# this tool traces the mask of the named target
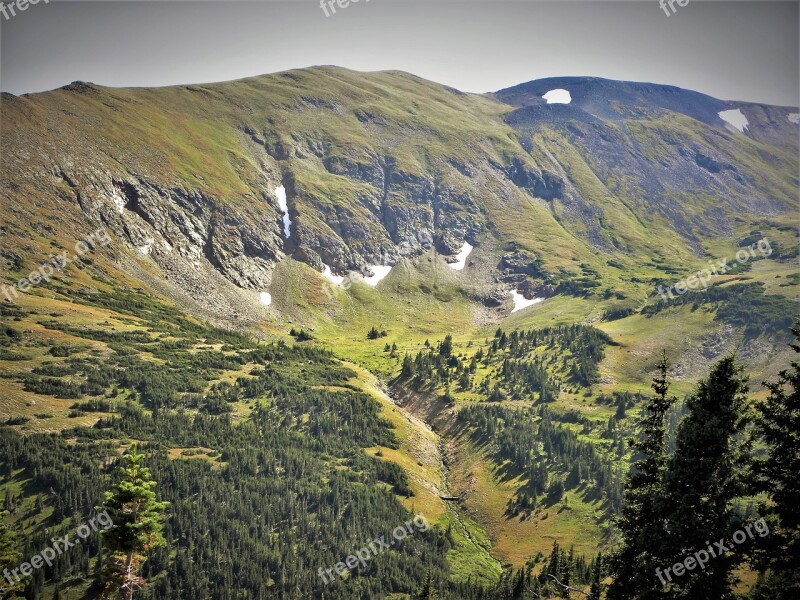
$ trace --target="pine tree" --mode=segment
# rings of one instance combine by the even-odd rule
[[[712,540],[730,540],[736,528],[731,501],[745,492],[742,469],[749,454],[749,444],[740,439],[747,422],[745,414],[747,381],[732,355],[717,363],[706,380],[700,382],[697,390],[686,402],[688,413],[678,428],[675,452],[668,462],[666,481],[666,559],[661,565],[666,568],[709,546]],[[696,568],[679,576],[666,574],[671,597],[727,599],[731,597],[731,572],[741,558],[741,553],[726,553],[712,558],[703,570]]]
[[[759,540],[764,555],[759,564],[762,570],[770,569],[768,573],[756,587],[756,591],[762,590],[766,596],[779,600],[800,597],[800,498],[800,362],[792,361],[790,369],[781,372],[776,383],[763,383],[770,392],[768,399],[758,404],[757,428],[766,446],[766,458],[755,465],[756,478],[755,493],[767,493],[774,504],[765,509],[764,517],[770,522],[770,536]],[[797,340],[790,345],[796,352],[800,352],[800,324],[791,329]]]
[[[414,374],[415,370],[414,363],[410,356],[406,354],[403,361],[401,375],[402,379],[410,379]]]
[[[120,480],[106,495],[103,509],[107,511],[112,523],[111,527],[101,535],[106,556],[104,575],[106,583],[105,597],[132,600],[135,591],[143,586],[144,580],[138,575],[150,549],[165,545],[165,540],[161,532],[164,511],[168,503],[157,501],[152,488],[156,486],[147,467],[143,465],[144,455],[137,452],[137,448],[135,444],[123,458],[125,463],[119,470]]]
[[[659,504],[664,495],[663,479],[666,462],[665,421],[667,412],[675,399],[668,395],[670,384],[667,377],[669,366],[665,352],[657,367],[658,371],[651,385],[655,393],[644,407],[643,415],[639,424],[640,436],[630,441],[630,445],[639,453],[625,487],[624,498],[625,503],[617,523],[622,539],[621,548],[609,559],[614,580],[608,591],[608,599],[614,600],[657,597],[660,583],[654,576],[655,570],[660,565],[657,541],[663,536],[664,526],[663,517]]]
[[[592,574],[590,590],[590,597],[594,600],[600,600],[603,587],[602,583],[604,564],[604,558],[602,553],[599,553],[592,566]]]
[[[434,585],[434,581],[432,571],[428,570],[422,585],[415,597],[419,600],[435,600],[437,597],[437,593]]]
[[[439,352],[442,357],[448,358],[451,356],[453,348],[453,340],[452,335],[448,334],[442,342],[440,343]]]

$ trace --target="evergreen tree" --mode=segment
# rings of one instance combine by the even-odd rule
[[[125,463],[119,470],[121,478],[111,491],[106,493],[104,506],[113,524],[109,529],[103,532],[103,543],[106,553],[106,562],[104,573],[106,583],[105,597],[132,600],[135,591],[143,586],[144,581],[139,573],[149,551],[166,543],[161,531],[164,511],[168,503],[157,501],[152,488],[156,486],[147,467],[143,465],[144,455],[137,452],[137,448],[134,444],[124,458]]]
[[[453,348],[453,340],[452,335],[448,334],[445,338],[440,344],[439,351],[440,355],[446,358],[450,358]]]
[[[771,535],[759,540],[763,552],[758,563],[762,570],[769,569],[769,573],[755,586],[754,597],[763,592],[766,597],[780,600],[800,597],[800,362],[793,361],[789,370],[782,371],[777,382],[763,384],[771,392],[767,400],[758,404],[757,428],[767,448],[766,458],[756,463],[755,470],[757,479],[754,492],[768,493],[773,503],[765,509],[765,517],[770,523]],[[790,345],[796,352],[800,352],[800,325],[791,328],[797,340]]]
[[[428,570],[422,585],[415,597],[419,600],[435,600],[437,597],[437,593],[434,585],[434,581],[432,571]]]
[[[618,600],[630,598],[656,598],[661,585],[653,573],[660,564],[657,541],[662,538],[664,529],[663,515],[659,503],[664,494],[663,479],[666,461],[665,422],[667,412],[675,399],[668,394],[670,384],[667,375],[669,367],[665,352],[658,365],[658,371],[651,385],[655,393],[643,409],[643,415],[639,424],[640,436],[630,441],[630,445],[639,453],[627,481],[624,496],[625,503],[617,523],[622,538],[621,547],[611,558],[610,563],[614,579],[608,593],[609,600]]]
[[[730,540],[736,528],[731,501],[745,492],[741,469],[749,453],[749,444],[741,439],[747,420],[745,412],[747,381],[732,355],[716,363],[707,380],[701,381],[696,392],[686,400],[688,414],[678,428],[675,452],[668,462],[665,487],[667,519],[664,538],[667,543],[666,558],[661,565],[666,568],[711,545],[711,541]],[[722,600],[731,597],[731,573],[741,557],[740,553],[718,553],[702,569],[696,568],[681,575],[668,574],[664,577],[671,598],[711,598]]]
[[[594,600],[600,600],[603,587],[602,583],[603,575],[603,570],[605,566],[603,554],[599,553],[592,567],[592,574],[590,590],[590,597]]]
[[[410,356],[406,354],[403,361],[401,375],[402,379],[410,379],[414,374],[415,370],[413,361]]]

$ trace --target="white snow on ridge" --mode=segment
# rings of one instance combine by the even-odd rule
[[[800,113],[790,113],[787,117],[790,123],[796,124],[800,124]]]
[[[730,110],[722,111],[718,113],[719,117],[726,122],[730,124],[738,130],[743,133],[745,129],[747,129],[749,124],[747,119],[740,109],[732,109]]]
[[[272,304],[272,298],[270,293],[266,292],[261,292],[260,295],[260,300],[262,304],[268,306]]]
[[[335,285],[341,286],[344,281],[344,276],[338,276],[333,274],[330,266],[324,264],[324,269],[322,275],[326,279]]]
[[[529,300],[527,299],[515,289],[511,292],[514,305],[514,307],[511,312],[513,313],[529,307],[544,301],[545,298],[534,298]]]
[[[369,268],[376,274],[370,277],[364,277],[363,281],[369,285],[374,287],[387,276],[388,276],[392,269],[392,266],[373,265]]]
[[[291,234],[291,221],[288,209],[285,186],[281,185],[274,190],[278,198],[279,206],[283,214],[284,235],[286,239],[289,239]]]
[[[571,100],[571,96],[569,91],[564,89],[554,89],[549,91],[541,97],[546,100],[548,104],[570,104]]]
[[[330,266],[323,264],[324,268],[322,274],[325,279],[337,286],[349,288],[351,283],[355,281],[362,281],[371,287],[375,287],[392,271],[392,266],[373,265],[369,266],[375,275],[369,276],[363,276],[358,273],[351,272],[346,276],[338,276],[332,273]]]
[[[472,245],[465,241],[460,251],[456,256],[458,262],[452,263],[448,263],[448,266],[455,270],[463,270],[466,265],[467,259],[473,249]]]

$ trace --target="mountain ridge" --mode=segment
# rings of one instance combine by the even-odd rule
[[[2,194],[29,198],[57,213],[63,205],[77,207],[63,216],[76,227],[99,221],[110,228],[134,261],[140,255],[180,289],[201,288],[214,270],[238,289],[269,291],[276,267],[289,256],[319,272],[373,274],[374,267],[418,259],[431,251],[452,261],[464,242],[491,251],[481,268],[466,267],[477,278],[470,295],[492,308],[509,289],[518,288],[527,296],[590,292],[597,281],[641,292],[662,275],[647,258],[700,264],[707,254],[703,238],[730,235],[738,223],[790,213],[797,160],[788,141],[797,125],[773,122],[782,109],[773,106],[743,134],[710,115],[730,103],[672,86],[579,77],[537,79],[486,95],[464,93],[400,71],[356,72],[336,67],[314,67],[208,85],[155,88],[107,88],[77,81],[56,91],[4,98]],[[571,86],[574,100],[568,105],[543,103],[545,87]],[[275,189],[285,185],[293,235],[285,238]],[[21,206],[4,212],[24,241],[26,222],[37,221]],[[598,252],[643,270],[630,278],[608,269]]]
[[[752,100],[727,99],[674,84],[639,80],[623,80],[593,75],[566,75],[541,77],[509,85],[494,91],[472,92],[464,91],[450,85],[437,82],[400,69],[384,69],[365,71],[332,64],[320,64],[306,67],[297,67],[274,72],[262,73],[226,80],[169,84],[158,86],[141,85],[137,86],[110,86],[82,80],[76,80],[52,89],[16,94],[6,91],[0,92],[0,95],[12,97],[25,97],[48,93],[59,90],[67,90],[74,87],[92,86],[108,90],[163,89],[222,85],[285,74],[318,70],[330,70],[359,75],[394,74],[406,76],[453,90],[459,94],[484,95],[498,94],[524,86],[549,82],[553,84],[548,90],[558,86],[558,82],[577,83],[586,81],[615,83],[654,88],[670,89],[692,93],[725,103],[747,104],[794,109],[799,107],[788,104],[775,104]]]

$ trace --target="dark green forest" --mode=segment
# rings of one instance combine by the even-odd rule
[[[11,567],[89,519],[118,480],[122,455],[135,442],[152,477],[155,495],[164,505],[162,544],[148,548],[140,573],[147,585],[136,593],[137,600],[382,598],[389,592],[424,598],[501,600],[569,596],[574,585],[589,589],[592,598],[730,598],[735,568],[746,563],[760,573],[750,599],[798,597],[798,543],[800,392],[797,363],[768,385],[770,399],[752,407],[747,401],[748,384],[734,356],[723,358],[682,404],[671,396],[663,360],[652,396],[622,392],[591,398],[594,403],[616,406],[616,415],[600,425],[576,411],[558,411],[550,403],[567,386],[588,386],[595,381],[608,337],[591,327],[575,326],[498,333],[470,355],[456,353],[449,337],[404,360],[398,382],[417,390],[443,388],[477,389],[483,400],[458,409],[458,419],[475,444],[490,445],[507,478],[524,482],[507,512],[514,519],[561,502],[568,489],[603,502],[615,541],[608,553],[585,557],[556,542],[550,555],[533,557],[522,570],[507,570],[496,587],[452,582],[446,556],[454,543],[449,530],[435,527],[420,532],[327,583],[317,575],[366,543],[415,517],[398,499],[413,498],[407,474],[400,466],[363,452],[373,446],[398,447],[390,423],[379,416],[380,404],[351,383],[355,375],[330,352],[308,342],[263,344],[242,335],[198,323],[134,290],[81,296],[81,301],[146,319],[147,330],[119,331],[66,325],[53,319],[40,321],[48,329],[107,343],[112,353],[103,357],[76,346],[52,345],[49,362],[20,377],[27,390],[73,401],[71,417],[100,412],[102,418],[92,427],[76,426],[54,434],[21,434],[7,424],[0,427],[0,478],[19,487],[4,494],[2,509],[18,524],[32,523],[34,514],[49,510],[47,521],[27,534],[4,524],[0,534],[0,567]],[[0,598],[42,599],[44,589],[86,590],[86,597],[96,597],[102,588],[105,545],[95,536],[32,574],[21,589],[5,589]],[[755,539],[704,569],[663,587],[649,571],[676,564],[710,539],[726,538],[757,517],[770,524],[771,536]],[[12,353],[23,334],[14,327],[14,308],[5,310],[2,347]],[[213,381],[246,365],[250,371],[230,381]],[[632,472],[614,466],[632,451]],[[587,443],[578,433],[598,434],[602,444]],[[473,377],[482,368],[488,374],[477,387]],[[34,508],[22,508],[23,500],[34,498]]]

